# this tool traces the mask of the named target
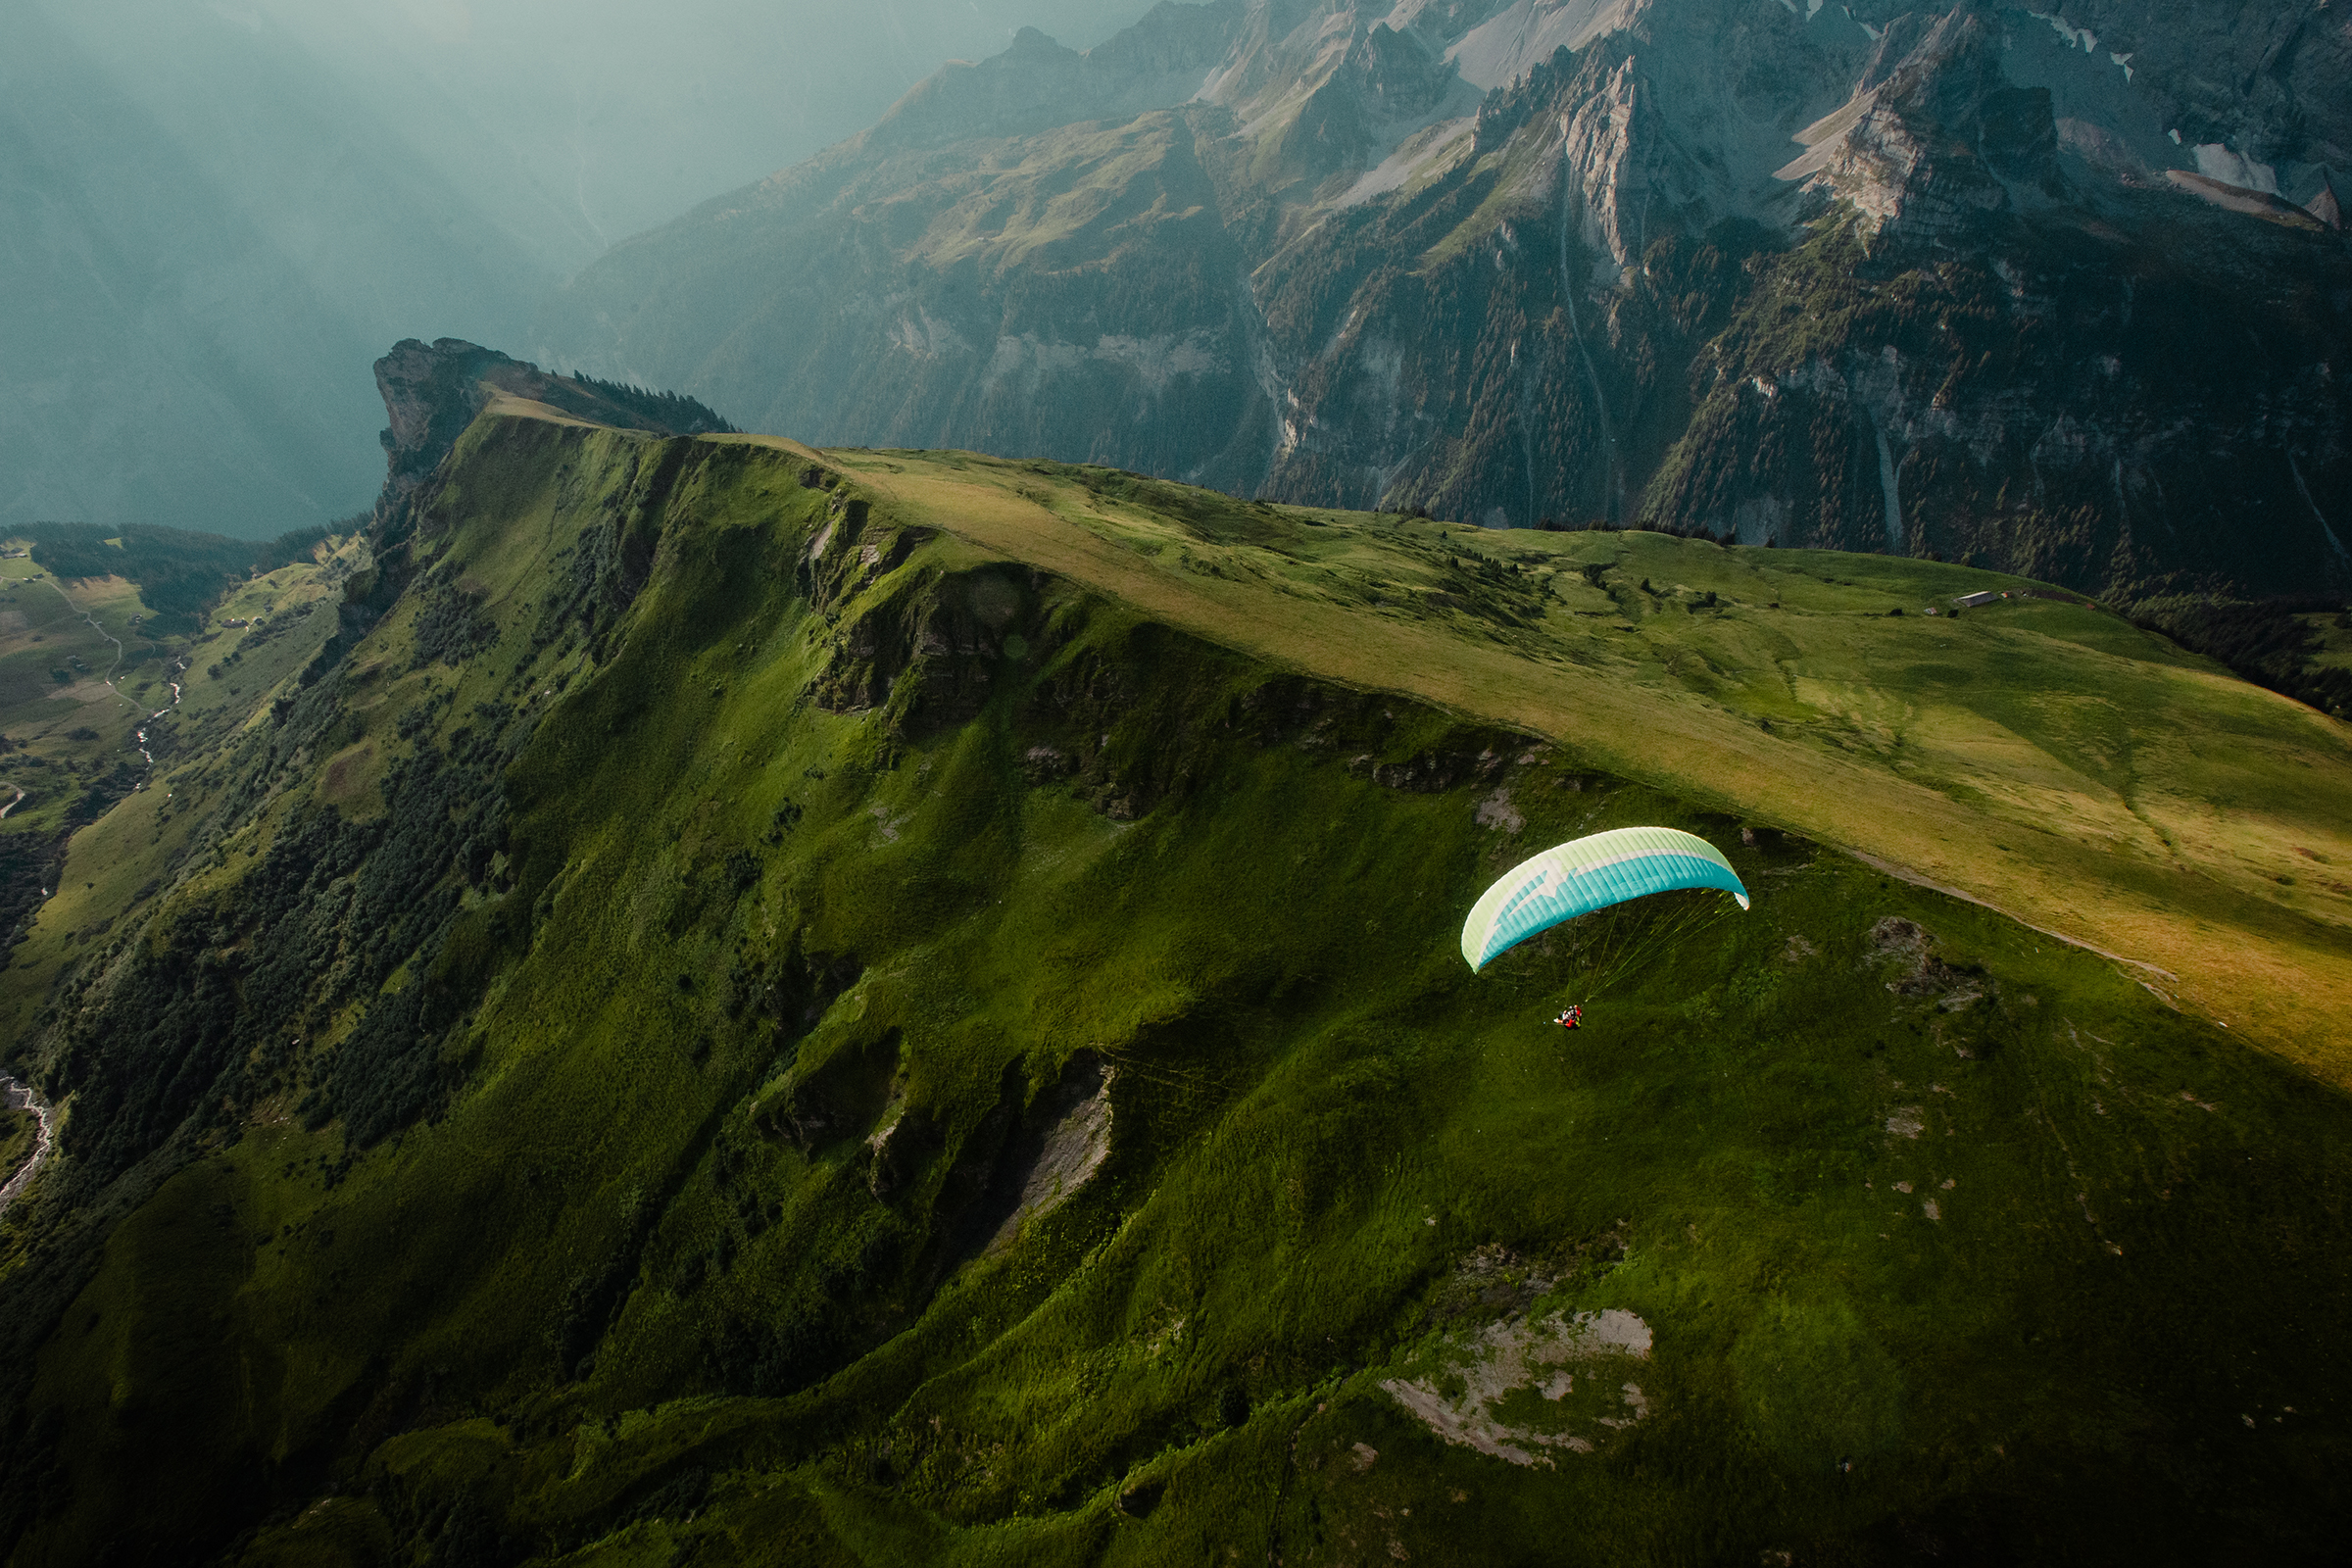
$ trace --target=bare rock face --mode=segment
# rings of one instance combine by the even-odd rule
[[[406,502],[433,473],[461,434],[488,402],[491,378],[515,379],[514,371],[536,372],[500,353],[456,339],[442,339],[431,345],[413,339],[402,341],[374,365],[375,377],[389,422],[380,439],[390,461],[385,490],[376,514],[380,520]]]
[[[1113,1116],[1111,1091],[1116,1072],[1089,1052],[1075,1055],[1026,1118],[1029,1134],[1006,1174],[1019,1182],[1010,1211],[1003,1217],[987,1245],[992,1250],[1008,1244],[1028,1221],[1061,1204],[1096,1176],[1110,1153]]]
[[[2011,86],[1999,70],[1997,28],[1981,14],[1963,8],[1940,19],[1899,62],[1886,64],[1893,34],[1884,37],[1865,78],[1877,78],[1833,114],[1798,135],[1810,150],[1779,172],[1778,177],[1851,203],[1877,252],[1948,246],[1992,216],[2011,212],[2023,201],[2063,199],[2067,190],[2057,168],[2057,128],[2047,88]]]
[[[2171,0],[2159,7],[2128,0],[2061,0],[2044,23],[2091,61],[2123,61],[2163,119],[2180,130],[2184,145],[2225,145],[2262,163],[2345,166],[2352,162],[2352,22],[2339,4],[2295,0],[2243,4],[2226,0]]]
[[[1292,172],[1310,182],[1344,172],[1350,174],[1380,161],[1396,139],[1396,128],[1417,123],[1444,103],[1459,78],[1449,65],[1416,33],[1396,31],[1381,22],[1366,28],[1356,18],[1344,49],[1336,54],[1321,80],[1308,94],[1281,140],[1282,154]]]
[[[1561,157],[1568,169],[1571,193],[1581,209],[1578,237],[1587,250],[1605,254],[1617,274],[1637,260],[1643,247],[1647,204],[1654,190],[1664,188],[1669,144],[1653,101],[1654,93],[1630,57],[1604,69],[1586,68],[1593,73],[1574,108],[1561,117]]]
[[[565,358],[704,390],[768,427],[838,445],[959,446],[1103,464],[1309,505],[1404,508],[1499,526],[1612,521],[1824,547],[1932,553],[2119,594],[2182,576],[2266,594],[2352,584],[2352,523],[2329,499],[2352,492],[2352,274],[2330,170],[2352,160],[2345,21],[2319,0],[2062,6],[1779,0],[1230,0],[1161,7],[1136,28],[1083,56],[1029,33],[993,61],[945,71],[867,135],[617,250],[571,286],[546,325]]]
[[[1244,19],[1242,0],[1223,0],[1209,5],[1161,5],[1106,44],[1084,54],[1065,48],[1035,27],[1021,27],[1004,53],[977,64],[952,63],[909,93],[856,145],[869,154],[953,145],[972,138],[1029,134],[1088,120],[1126,118],[1181,105],[1200,91],[1208,74],[1227,54]]]
[[[934,586],[910,602],[890,603],[853,615],[837,634],[827,665],[812,687],[813,700],[829,710],[847,712],[886,709],[902,733],[916,737],[976,716],[992,695],[1010,648],[1029,649],[1024,630],[1045,638],[1019,586],[1008,577],[985,575],[944,586]],[[821,536],[806,569],[815,603],[827,610],[895,568],[927,534],[920,530],[867,529],[860,502],[844,511],[844,524]]]
[[[1933,998],[1947,1010],[1956,1010],[1982,998],[1981,971],[1975,977],[1951,966],[1936,953],[1935,936],[1914,922],[1898,916],[1888,916],[1879,920],[1870,933],[1870,956],[1891,974],[1885,987],[1897,996],[1916,999]]]
[[[2342,211],[2330,177],[2324,172],[2319,192],[2306,204],[2306,209],[2328,229],[2340,231],[2344,226]]]

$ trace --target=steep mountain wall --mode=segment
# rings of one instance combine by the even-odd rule
[[[690,387],[758,426],[832,442],[1050,453],[1301,502],[1412,508],[1499,525],[1641,523],[1805,544],[1971,559],[2125,596],[2188,582],[2281,594],[2352,587],[2352,453],[2341,368],[2352,338],[2352,270],[2331,191],[2352,99],[2333,61],[2346,35],[2325,7],[2276,2],[2212,49],[2221,12],[2190,8],[2177,25],[1977,5],[1904,15],[1756,0],[1628,0],[1616,5],[1227,4],[1158,9],[1145,26],[1081,58],[1031,36],[995,61],[947,73],[867,135],[620,248],[567,288],[541,325],[555,351],[603,372]]]

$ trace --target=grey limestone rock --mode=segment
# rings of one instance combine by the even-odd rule
[[[1494,525],[1639,523],[1792,545],[1936,553],[2108,592],[2185,574],[2269,594],[2352,581],[2352,524],[2328,500],[2352,491],[2352,412],[2341,368],[2352,339],[2352,274],[2330,174],[2347,157],[2346,23],[2317,0],[2061,7],[1880,0],[1228,0],[1158,8],[1142,24],[1083,56],[1029,33],[995,60],[946,70],[867,134],[617,249],[569,288],[543,327],[567,362],[698,392],[758,426],[834,445],[962,447],[1100,464],[1300,504],[1401,509]]]

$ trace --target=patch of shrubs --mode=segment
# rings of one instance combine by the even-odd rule
[[[443,582],[426,591],[412,629],[414,652],[413,667],[419,668],[436,662],[453,666],[459,665],[495,641],[498,628],[481,613],[481,597],[461,592],[453,583]]]
[[[2285,598],[2247,601],[2201,595],[2169,595],[2143,599],[2128,608],[2131,620],[2144,629],[2156,631],[2191,650],[2213,658],[2246,679],[2338,716],[2352,716],[2352,671],[2317,663],[2326,639],[2302,617],[2337,610],[2339,625],[2352,617],[2335,600]]]
[[[73,1024],[54,1086],[82,1108],[66,1131],[76,1164],[93,1182],[111,1181],[191,1123],[201,1131],[272,1093],[294,1088],[304,1069],[300,1041],[354,1000],[375,998],[339,1050],[312,1063],[300,1113],[315,1126],[340,1113],[354,1147],[367,1147],[432,1110],[456,1085],[441,1049],[521,917],[502,911],[461,926],[462,888],[482,879],[506,834],[506,806],[492,770],[426,750],[395,763],[384,779],[385,815],[361,823],[320,808],[292,820],[234,888],[185,909],[132,953],[99,1004]],[[414,959],[417,977],[395,996],[378,994],[395,968]]]

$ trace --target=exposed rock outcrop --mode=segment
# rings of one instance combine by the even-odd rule
[[[399,531],[411,500],[429,480],[466,426],[501,392],[595,422],[672,436],[728,431],[734,427],[695,400],[541,371],[538,367],[463,340],[444,338],[430,344],[405,339],[375,363],[374,371],[389,422],[379,438],[388,458],[387,477],[372,519],[376,532]]]
[[[2023,201],[2061,199],[2068,193],[2056,164],[2057,134],[2047,88],[2010,86],[2000,70],[1998,26],[1984,14],[1963,7],[1938,20],[1914,48],[1889,67],[1885,63],[1897,34],[1885,35],[1865,78],[1878,77],[1836,112],[1797,136],[1809,149],[1777,176],[1850,201],[1876,250],[1945,248],[1994,215],[2010,213]]]
[[[1090,1052],[1074,1054],[1051,1088],[1041,1095],[1023,1121],[1025,1130],[1000,1181],[999,1194],[1010,1198],[1010,1210],[999,1220],[987,1246],[992,1250],[1008,1245],[1031,1219],[1054,1210],[1096,1177],[1110,1153],[1113,1125],[1112,1088],[1117,1072]]]
[[[2340,231],[2344,226],[2342,211],[2328,172],[2322,171],[2320,191],[2306,204],[2306,209],[2328,228]]]
[[[2125,597],[2175,574],[2269,594],[2352,581],[2327,498],[2352,490],[2344,350],[2352,341],[2352,274],[2328,167],[2344,162],[2343,24],[2313,0],[2261,0],[2205,55],[2115,5],[2058,15],[1964,0],[1924,9],[1744,0],[1264,0],[1156,10],[1144,25],[1083,56],[1027,33],[998,59],[942,73],[869,134],[617,250],[569,288],[547,327],[567,356],[700,388],[772,428],[837,444],[956,446],[1090,461],[1306,504],[1404,508],[1495,525],[1636,523],[1793,544],[1961,557]],[[2226,8],[2196,0],[2186,33],[2218,37]]]
[[[299,678],[306,689],[324,677],[397,600],[415,576],[407,544],[421,522],[438,472],[463,433],[496,394],[504,394],[600,424],[671,436],[732,431],[733,426],[694,399],[581,377],[559,376],[482,346],[447,337],[429,345],[413,339],[400,342],[373,367],[388,422],[380,434],[388,470],[367,529],[374,564],[346,581],[337,630]],[[552,639],[561,621],[575,618],[592,638],[634,599],[650,568],[652,538],[644,523],[679,475],[686,449],[676,444],[632,460],[629,504],[616,511],[611,531],[590,536],[575,562],[570,600],[542,611],[542,629]],[[444,599],[426,629],[449,647],[473,640],[468,612]]]

